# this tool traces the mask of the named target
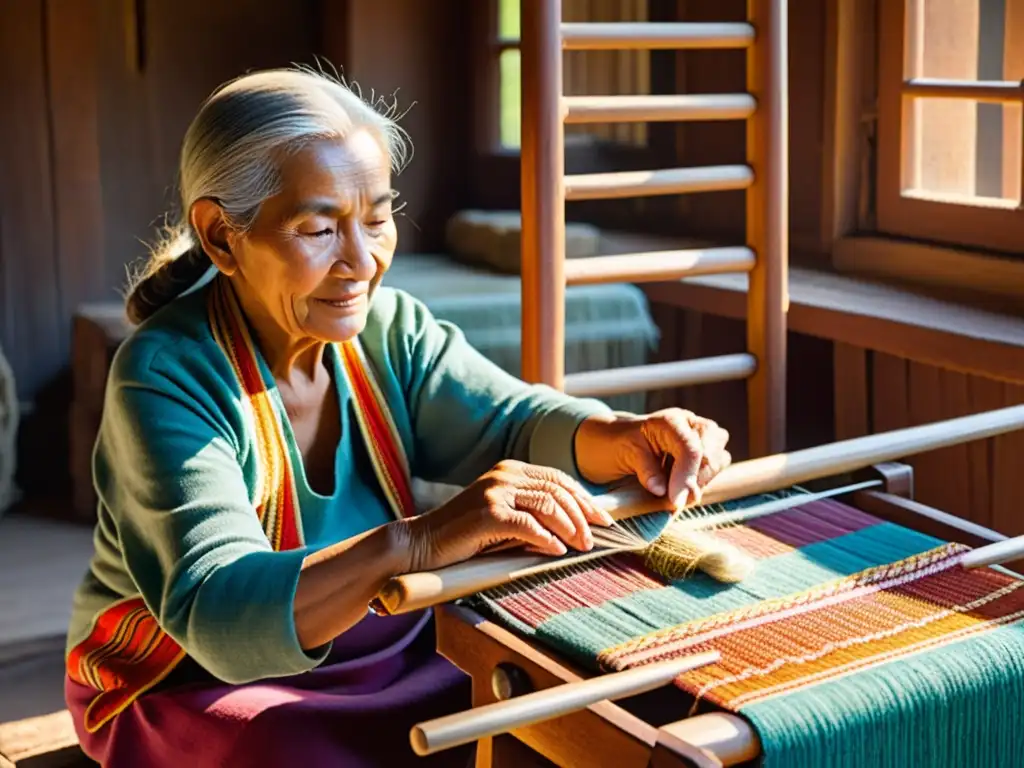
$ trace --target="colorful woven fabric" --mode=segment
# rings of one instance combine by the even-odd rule
[[[721,662],[683,675],[676,683],[694,705],[677,716],[718,708],[740,713],[752,723],[761,739],[765,766],[922,766],[1019,765],[1024,754],[1024,734],[1014,713],[1024,693],[1024,582],[993,569],[964,570],[958,563],[965,546],[948,544],[872,517],[835,501],[819,501],[718,532],[759,560],[755,574],[738,585],[719,584],[700,574],[672,585],[645,570],[638,558],[625,555],[568,568],[557,574],[495,589],[476,598],[478,605],[499,621],[590,667],[617,670],[711,649],[721,651]]]

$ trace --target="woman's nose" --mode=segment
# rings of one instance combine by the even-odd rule
[[[368,240],[360,230],[357,229],[342,240],[339,255],[334,267],[335,272],[347,278],[362,282],[371,280],[377,274],[377,264],[370,249]]]

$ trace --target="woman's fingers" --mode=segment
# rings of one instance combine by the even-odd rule
[[[517,503],[522,502],[528,508],[513,508],[501,517],[500,524],[502,536],[518,539],[529,548],[539,553],[557,556],[566,554],[568,549],[565,543],[543,523],[541,517],[531,506],[539,501],[526,497],[530,492],[517,493]]]
[[[592,497],[577,481],[563,471],[548,467],[525,464],[522,470],[526,476],[545,483],[543,490],[548,490],[554,493],[567,493],[570,498],[563,506],[570,505],[573,510],[578,509],[584,520],[590,523],[607,527],[613,525],[614,521],[606,511],[597,506]]]
[[[568,495],[564,490],[559,494],[553,493],[549,490],[540,488],[516,489],[514,509],[530,514],[545,528],[567,545],[579,550],[589,550],[592,544],[589,528],[578,509],[574,515],[563,506]]]
[[[649,444],[656,450],[672,457],[672,465],[669,477],[668,488],[669,497],[674,505],[681,506],[691,501],[698,502],[700,498],[700,487],[698,483],[698,476],[704,457],[703,443],[699,434],[689,423],[686,412],[679,410],[668,410],[644,422],[643,427],[644,434]]]

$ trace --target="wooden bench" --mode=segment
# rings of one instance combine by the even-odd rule
[[[49,714],[0,724],[0,768],[93,768],[97,765],[84,755],[79,745],[70,714],[66,709]]]

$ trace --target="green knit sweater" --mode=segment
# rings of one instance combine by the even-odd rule
[[[327,359],[335,374],[342,420],[333,493],[328,497],[310,489],[286,416],[282,421],[296,476],[304,549],[273,552],[254,511],[256,458],[235,375],[212,334],[206,314],[206,289],[175,301],[137,329],[118,351],[111,369],[102,423],[94,455],[94,480],[99,499],[94,558],[75,598],[68,639],[69,650],[88,634],[93,618],[115,599],[140,594],[165,631],[210,674],[233,684],[313,669],[326,656],[327,648],[308,655],[298,643],[291,610],[301,564],[308,553],[392,520],[364,446],[337,353],[331,347]],[[361,341],[396,422],[414,476],[432,481],[466,485],[504,457],[557,467],[577,476],[572,443],[576,428],[585,417],[608,409],[598,402],[571,398],[546,387],[527,385],[503,372],[470,347],[457,327],[434,319],[420,302],[403,292],[382,288],[376,293]],[[275,389],[274,402],[279,414],[286,413]],[[259,359],[266,380],[271,381],[265,360]]]

